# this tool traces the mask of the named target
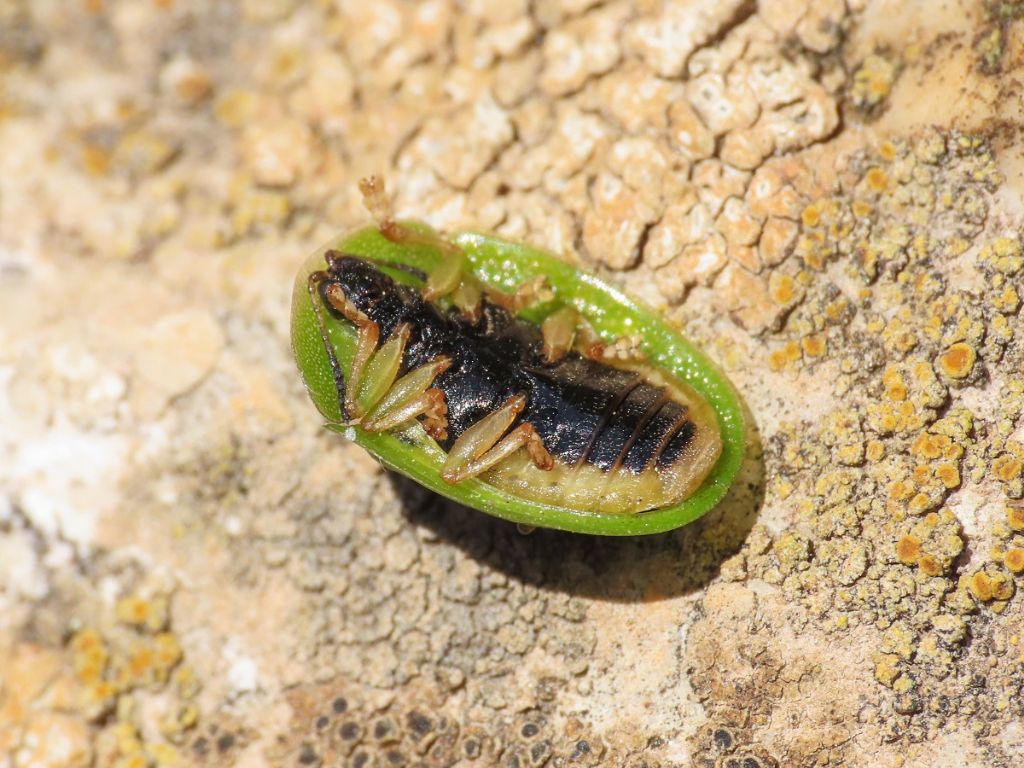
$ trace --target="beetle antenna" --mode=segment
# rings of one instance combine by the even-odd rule
[[[360,180],[359,187],[363,197],[364,206],[376,222],[379,232],[389,241],[400,244],[422,245],[438,249],[450,257],[462,257],[462,251],[460,247],[433,232],[421,233],[394,220],[391,200],[387,195],[384,181],[379,177],[371,175]]]
[[[408,239],[407,231],[393,219],[393,211],[390,199],[387,195],[384,181],[379,177],[372,175],[360,180],[359,187],[363,197],[364,205],[375,221],[381,234],[393,242],[403,242]]]

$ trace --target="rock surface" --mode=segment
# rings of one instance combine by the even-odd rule
[[[1021,4],[866,0],[677,1],[191,0],[0,0],[0,662],[0,766],[286,765],[685,766],[1011,766],[1024,750],[1024,599],[1024,355],[1020,116]],[[722,506],[697,523],[661,537],[612,541],[516,528],[430,497],[322,428],[292,365],[287,335],[292,273],[315,245],[366,220],[355,182],[367,173],[385,174],[400,213],[446,228],[483,228],[540,245],[602,272],[661,309],[729,373],[748,405],[752,438],[740,479]]]

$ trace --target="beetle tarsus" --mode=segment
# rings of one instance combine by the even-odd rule
[[[555,461],[554,458],[545,446],[542,439],[532,424],[525,422],[518,429],[526,431],[526,441],[525,446],[529,456],[537,468],[546,471],[553,469]]]

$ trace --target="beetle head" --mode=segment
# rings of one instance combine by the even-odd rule
[[[362,311],[369,314],[393,288],[393,280],[365,259],[340,253],[336,251],[329,251],[326,256],[330,274],[342,288],[347,298]]]

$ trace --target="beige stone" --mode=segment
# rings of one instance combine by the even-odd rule
[[[583,225],[583,243],[591,257],[612,269],[626,269],[636,264],[640,256],[640,239],[647,227],[656,220],[656,212],[642,201],[641,197],[624,185],[621,180],[608,174],[602,174],[595,182],[592,190],[593,208],[585,215]]]
[[[844,0],[816,0],[807,6],[807,11],[797,24],[796,31],[801,42],[808,48],[820,54],[826,53],[834,48],[839,42],[841,34],[841,23],[846,14],[846,6]]]
[[[755,171],[747,188],[745,197],[749,210],[753,216],[762,219],[772,216],[797,220],[803,207],[803,203],[795,189],[790,185],[784,175],[771,165],[765,165]]]
[[[241,142],[241,152],[244,162],[258,183],[269,186],[286,187],[295,183],[311,158],[313,150],[313,136],[307,125],[299,120],[287,118],[278,118],[252,122],[245,127]]]
[[[640,56],[649,67],[663,77],[677,77],[682,74],[687,60],[694,51],[718,32],[737,12],[743,4],[740,0],[726,0],[707,5],[697,4],[683,0],[668,0],[651,6],[656,12],[641,17],[626,27],[625,34],[625,44],[628,50]]]
[[[207,70],[195,61],[187,57],[179,56],[170,60],[163,68],[160,73],[161,88],[173,97],[185,105],[192,106],[198,105],[209,97],[213,88],[212,78]]]
[[[690,219],[688,215],[696,203],[696,194],[692,192],[679,201],[674,203],[667,208],[658,222],[650,231],[643,252],[643,261],[654,269],[664,266],[681,253],[684,247],[695,240],[689,230]],[[707,223],[704,231],[708,230]]]
[[[713,133],[703,122],[700,117],[690,104],[684,100],[677,100],[669,107],[670,137],[675,147],[691,160],[699,160],[711,157],[715,149],[715,138]]]
[[[759,278],[737,264],[733,263],[726,266],[718,277],[716,285],[723,300],[738,323],[751,333],[760,333],[774,323],[780,309],[771,301],[765,281]]]
[[[84,768],[92,762],[92,751],[88,726],[80,719],[72,716],[49,712],[36,714],[28,722],[21,737],[21,746],[13,756],[15,768]]]
[[[158,411],[171,399],[192,389],[208,375],[219,358],[225,343],[224,334],[216,320],[205,310],[194,308],[167,315],[142,334],[134,358],[134,382],[133,399],[138,403],[140,398]]]
[[[731,83],[727,84],[722,76],[715,74],[706,74],[687,82],[687,99],[702,121],[714,135],[719,136],[733,130],[747,128],[754,124],[760,113],[760,107],[753,91],[742,82]]]
[[[793,221],[772,215],[764,224],[758,244],[758,250],[761,261],[768,267],[772,267],[782,263],[791,252],[799,231],[799,226]]]
[[[610,71],[621,59],[622,52],[619,42],[619,31],[628,9],[623,3],[613,3],[605,8],[572,21],[563,27],[548,33],[545,38],[543,50],[545,63],[539,81],[545,92],[555,96],[562,96],[579,90],[588,78]]]
[[[692,287],[698,283],[708,285],[727,264],[727,246],[723,237],[719,233],[714,233],[702,241],[686,246],[679,256],[657,271],[658,278],[657,283],[660,292],[671,302],[681,301]]]
[[[740,169],[747,170],[754,170],[758,168],[764,159],[770,155],[774,148],[774,138],[771,133],[754,127],[730,131],[723,139],[721,150],[719,155],[723,162]]]
[[[355,78],[351,68],[342,56],[334,52],[325,52],[312,54],[309,64],[309,73],[292,96],[290,104],[293,110],[315,123],[322,124],[326,130],[337,130],[341,128],[351,109],[355,86]]]
[[[513,138],[512,124],[508,112],[499,106],[491,96],[487,95],[447,120],[436,119],[429,121],[410,149],[408,157],[426,163],[443,180],[456,189],[467,189]]]
[[[730,246],[752,246],[757,242],[761,234],[761,222],[750,214],[743,200],[736,197],[731,197],[726,200],[722,210],[715,223],[716,229],[724,235]]]

